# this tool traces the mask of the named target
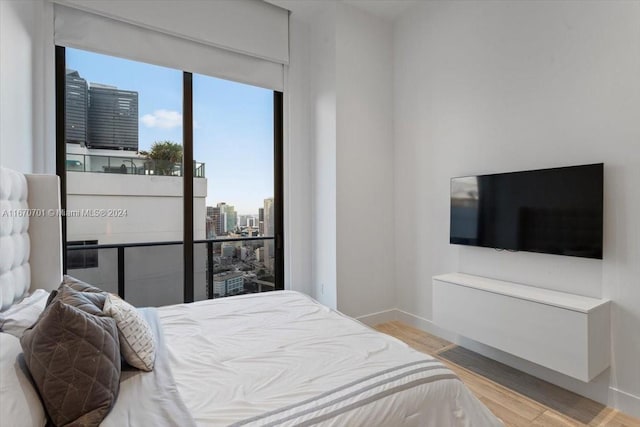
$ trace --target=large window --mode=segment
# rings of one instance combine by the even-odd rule
[[[194,199],[194,211],[206,210],[206,224],[197,224],[194,228],[194,240],[213,239],[213,246],[209,248],[202,244],[196,246],[196,251],[199,255],[210,250],[213,258],[213,285],[205,292],[196,287],[196,300],[212,294],[216,297],[275,289],[275,267],[274,156],[274,96],[272,91],[256,87],[202,75],[193,75],[194,156],[205,160],[210,172],[205,199]],[[198,183],[194,177],[194,192]]]
[[[57,169],[63,183],[64,226],[67,273],[122,295],[136,305],[160,305],[283,288],[282,209],[282,93],[220,79],[70,48],[56,47],[57,143]]]

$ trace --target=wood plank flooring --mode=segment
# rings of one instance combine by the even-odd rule
[[[400,322],[392,321],[375,326],[376,330],[398,338],[417,350],[431,355],[441,360],[460,377],[467,386],[486,406],[508,426],[521,427],[531,426],[542,427],[591,426],[624,427],[640,427],[640,420],[515,369],[461,347]]]

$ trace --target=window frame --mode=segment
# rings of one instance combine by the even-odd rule
[[[194,258],[193,185],[194,174],[193,161],[193,74],[183,70],[183,163],[182,168],[183,190],[183,287],[183,303],[194,302]],[[273,139],[274,171],[274,262],[275,290],[283,290],[285,281],[284,238],[284,205],[283,201],[284,187],[284,113],[283,92],[273,90],[273,123],[274,135]],[[55,76],[56,134],[56,173],[60,179],[61,207],[66,212],[67,202],[66,163],[66,86],[65,82],[66,70],[66,50],[65,46],[55,45]],[[67,248],[72,242],[67,242],[67,229],[66,216],[61,216],[63,273],[67,274]],[[124,296],[124,262],[118,262],[119,293]],[[124,248],[118,248],[119,259],[124,257]]]

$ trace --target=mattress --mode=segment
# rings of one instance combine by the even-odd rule
[[[379,333],[356,321],[324,306],[305,295],[291,291],[275,291],[158,308],[158,316],[163,329],[170,366],[179,394],[199,426],[257,425],[388,426],[497,426],[502,425],[453,373],[433,358],[414,350],[395,338]]]

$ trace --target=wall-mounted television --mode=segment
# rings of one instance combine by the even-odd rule
[[[602,259],[603,247],[603,163],[595,164],[515,172],[451,178],[450,243],[517,251],[523,251]]]

